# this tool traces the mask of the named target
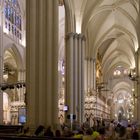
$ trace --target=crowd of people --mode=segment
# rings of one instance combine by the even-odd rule
[[[135,123],[129,123],[125,121],[119,121],[121,122],[114,121],[106,122],[102,120],[103,121],[97,120],[96,121],[92,127],[89,126],[88,123],[83,124],[81,131],[74,135],[74,137],[82,137],[83,140],[139,140],[139,126]]]
[[[50,125],[47,129],[43,126],[42,125],[38,126],[34,133],[35,136],[39,136],[58,137],[67,137],[80,138],[84,140],[139,140],[139,130],[137,125],[132,123],[128,123],[127,125],[120,122],[113,121],[108,122],[97,120],[91,128],[90,126],[88,122],[89,121],[87,121],[81,125],[77,125],[72,128],[68,125],[64,124],[61,126],[61,129],[52,130],[51,126]],[[29,132],[29,127],[23,130],[23,135],[30,135]]]

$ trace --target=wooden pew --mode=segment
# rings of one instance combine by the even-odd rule
[[[0,134],[3,133],[13,134],[17,134],[20,133],[23,127],[23,125],[0,125]]]
[[[67,137],[50,137],[42,136],[44,137],[32,136],[16,136],[4,135],[0,135],[0,140],[83,140],[81,138],[77,138]]]

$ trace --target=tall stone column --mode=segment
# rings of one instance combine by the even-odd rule
[[[88,91],[91,87],[91,80],[90,73],[91,75],[90,68],[90,58],[87,58],[87,74],[88,78],[87,76],[88,86]]]
[[[85,80],[84,78],[84,83],[85,87],[84,85],[85,90],[84,88],[85,94],[88,90],[88,59],[86,58],[84,58],[84,62],[85,60],[84,65],[84,76]]]
[[[75,113],[74,112],[74,50],[73,52],[74,48],[74,39],[75,33],[68,33],[66,37],[66,77],[65,75],[66,79],[66,90],[65,103],[68,105],[69,109],[66,115],[71,114]]]
[[[83,35],[82,39],[81,50],[81,123],[84,122],[84,110],[85,96],[84,80],[85,82],[84,73],[85,68],[84,70],[85,62],[85,51],[86,39],[84,35]]]
[[[27,45],[27,54],[26,58],[27,62],[26,66],[27,70],[27,76],[26,74],[27,81],[26,85],[27,89],[27,125],[34,129],[39,125],[43,125],[46,126],[50,125],[53,126],[57,124],[58,122],[58,66],[58,1],[56,0],[28,0],[27,2],[26,0],[27,28],[26,26],[27,32],[27,39],[26,37]]]
[[[92,91],[93,87],[93,59],[91,57],[90,62],[90,88]]]
[[[96,59],[93,59],[92,64],[93,62],[93,89],[96,90]]]
[[[74,109],[74,113],[76,116],[76,121],[77,119],[79,109],[78,100],[78,36],[77,32],[74,36],[74,52],[73,50],[74,56],[74,82],[73,80],[74,84],[74,104],[75,108]]]
[[[85,36],[84,38],[83,34],[79,34],[78,37],[78,74],[77,72],[78,78],[78,112],[77,119],[79,123],[82,123],[83,122],[84,110],[84,55],[85,51],[84,53],[85,43]]]
[[[80,124],[81,122],[82,108],[81,102],[82,100],[82,83],[81,85],[82,81],[82,54],[81,56],[82,52],[81,54],[82,50],[82,39],[83,35],[81,34],[79,34],[79,36],[78,40],[79,38],[78,43],[78,104],[79,108],[78,115],[78,120]]]
[[[78,122],[81,123],[83,119],[82,118],[83,114],[84,98],[84,50],[85,42],[84,38],[82,34],[72,33],[68,33],[66,39],[66,95],[65,102],[69,107],[69,109],[67,113],[66,112],[66,116],[70,114],[75,114]]]
[[[88,85],[88,59],[84,57],[84,63],[83,61],[84,67],[84,97],[83,104],[84,106],[83,107],[84,109],[83,114],[84,112],[83,116],[83,120],[82,120],[84,123],[85,119],[85,115],[87,111],[86,108],[87,103],[85,101],[86,97],[87,99]]]

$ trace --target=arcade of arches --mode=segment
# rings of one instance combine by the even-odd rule
[[[18,124],[25,123],[33,128],[41,124],[45,126],[61,124],[68,121],[67,116],[71,114],[75,115],[77,123],[83,123],[88,117],[90,120],[90,125],[92,125],[94,119],[117,120],[128,119],[126,120],[140,122],[140,112],[138,109],[140,106],[140,52],[139,46],[140,38],[140,25],[139,0],[52,0],[1,0],[0,3],[0,53],[0,111],[0,124]]]

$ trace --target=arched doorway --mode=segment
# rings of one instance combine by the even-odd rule
[[[19,112],[22,108],[25,109],[25,82],[23,78],[23,68],[22,70],[19,63],[20,57],[19,59],[16,51],[15,46],[13,46],[8,48],[4,51],[3,60],[3,81],[1,84],[1,90],[3,94],[3,122],[7,124],[8,123],[14,125],[16,125],[22,123],[19,119]]]

